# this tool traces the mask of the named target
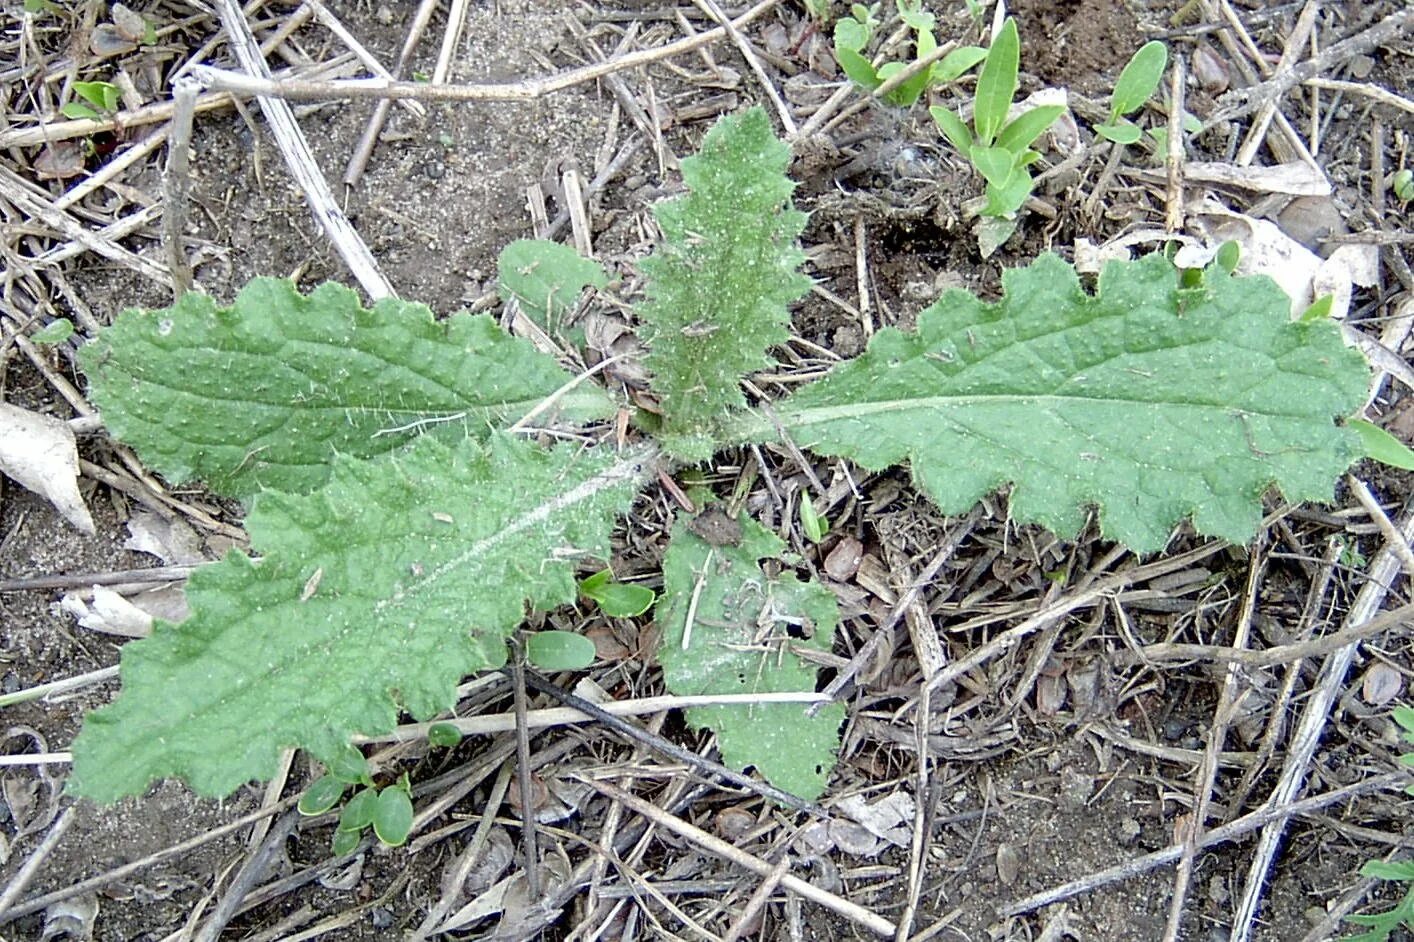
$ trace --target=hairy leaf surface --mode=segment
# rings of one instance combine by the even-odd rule
[[[817,669],[801,661],[791,648],[829,652],[838,615],[834,594],[818,583],[803,583],[790,573],[768,577],[757,560],[779,556],[785,546],[779,538],[750,519],[742,519],[742,539],[738,545],[711,545],[690,531],[682,521],[675,525],[664,561],[664,595],[657,612],[663,636],[660,657],[667,686],[678,695],[809,691],[815,689]],[[803,703],[765,703],[746,706],[694,707],[687,712],[691,724],[716,730],[724,762],[739,769],[754,766],[771,784],[808,800],[824,792],[839,746],[839,729],[845,716],[844,704],[835,702],[808,718]]]
[[[788,304],[808,291],[810,281],[797,270],[805,257],[795,242],[805,223],[805,215],[791,208],[790,197],[795,185],[785,174],[791,150],[775,138],[765,112],[758,108],[723,119],[706,135],[699,155],[682,160],[682,173],[690,194],[656,206],[655,213],[665,241],[641,266],[647,278],[647,300],[638,307],[650,353],[644,361],[653,374],[652,387],[663,403],[665,447],[673,456],[704,461],[715,449],[717,432],[726,415],[746,405],[739,386],[744,375],[770,365],[767,349],[788,339]]]
[[[124,646],[121,673],[124,688],[115,703],[90,715],[73,747],[75,763],[70,789],[103,802],[139,792],[157,777],[180,777],[204,795],[224,795],[248,780],[272,776],[281,748],[301,745],[323,758],[337,755],[354,733],[375,734],[391,729],[401,708],[422,719],[451,706],[455,686],[465,674],[503,663],[506,635],[522,620],[525,602],[547,609],[574,600],[573,563],[581,551],[603,553],[616,515],[627,509],[648,471],[644,454],[623,456],[566,445],[546,450],[499,432],[483,444],[467,438],[452,445],[426,435],[398,453],[365,460],[336,457],[329,481],[315,493],[297,496],[268,492],[257,497],[247,522],[258,561],[236,551],[192,574],[186,593],[194,614],[179,626],[160,623],[151,637]]]
[[[208,297],[190,292],[171,309],[126,311],[80,354],[94,398],[112,435],[135,447],[146,462],[176,482],[200,478],[218,492],[240,497],[267,487],[305,493],[325,482],[333,453],[370,457],[396,449],[420,432],[434,432],[452,440],[514,422],[571,379],[553,360],[500,330],[490,317],[461,314],[439,322],[425,305],[387,299],[365,310],[354,291],[326,283],[305,297],[284,279],[258,278],[246,286],[229,308],[220,308]],[[585,384],[570,390],[558,404],[560,414],[576,420],[611,415],[612,406],[599,390]]]
[[[919,316],[916,332],[880,331],[863,355],[775,406],[779,419],[800,444],[822,454],[849,457],[872,470],[909,460],[917,483],[948,513],[961,513],[989,492],[1010,482],[1012,518],[1072,535],[1084,524],[1087,507],[1098,507],[1102,532],[1141,552],[1161,549],[1175,524],[1190,515],[1198,531],[1242,543],[1260,523],[1262,493],[1276,484],[1289,500],[1330,500],[1334,479],[1362,453],[1356,434],[1334,422],[1362,405],[1369,371],[1360,353],[1345,347],[1334,324],[1290,322],[1288,298],[1267,277],[1231,277],[1211,267],[1198,288],[1179,288],[1175,269],[1161,254],[1106,267],[1091,295],[1068,264],[1050,255],[1004,275],[1005,297],[988,305],[964,291],[949,291]],[[754,438],[771,437],[767,423],[755,419]]]

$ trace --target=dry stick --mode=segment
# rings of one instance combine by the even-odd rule
[[[1414,101],[1371,83],[1360,83],[1341,80],[1318,78],[1305,79],[1303,84],[1316,89],[1326,89],[1370,98],[1378,103],[1390,106],[1414,114]]]
[[[1389,772],[1360,781],[1320,795],[1256,811],[1206,833],[1199,839],[1199,849],[1205,849],[1234,839],[1276,821],[1282,821],[1391,785],[1404,784],[1409,776],[1402,772]],[[1105,886],[1131,878],[1176,861],[1184,853],[1184,844],[1178,843],[1062,885],[1010,903],[1000,909],[1002,916],[1017,916]]]
[[[822,693],[833,701],[842,691],[868,662],[885,639],[891,637],[894,629],[925,586],[931,585],[940,570],[953,555],[981,518],[983,511],[980,504],[970,512],[944,540],[938,551],[918,579],[912,582],[900,596],[886,620],[825,688]],[[812,716],[817,714],[824,704],[811,706],[806,714]]]
[[[270,830],[257,850],[249,856],[218,904],[194,938],[194,942],[215,942],[237,911],[256,881],[265,874],[277,849],[281,849],[299,821],[300,815],[296,809],[291,808],[285,812]]]
[[[1181,929],[1184,905],[1187,897],[1198,847],[1198,840],[1206,821],[1218,770],[1218,757],[1221,752],[1240,697],[1241,673],[1235,664],[1228,664],[1202,760],[1196,774],[1194,802],[1183,843],[1184,849],[1176,869],[1167,922],[1163,938],[1164,942],[1176,942]],[[1259,535],[1249,559],[1249,569],[1234,637],[1234,648],[1245,649],[1248,645],[1259,586],[1265,563],[1265,543]]]
[[[524,644],[517,634],[512,640],[512,653],[510,671],[513,687],[513,700],[516,717],[515,740],[520,801],[522,847],[525,860],[527,889],[531,900],[541,897],[541,876],[539,871],[538,836],[529,745],[529,730],[526,721],[527,710],[526,677],[524,666]]]
[[[1185,152],[1182,122],[1186,73],[1184,57],[1177,53],[1170,75],[1170,112],[1167,125],[1166,184],[1166,204],[1165,227],[1168,233],[1177,233],[1183,230],[1186,214],[1183,186]]]
[[[100,573],[91,573],[22,577],[0,580],[0,592],[77,589],[85,588],[95,585],[109,585],[129,583],[179,581],[188,577],[195,567],[191,565],[180,565],[144,569],[122,570]]]
[[[1229,544],[1221,541],[1215,541],[1178,556],[1162,560],[1099,580],[1080,591],[1070,593],[1041,608],[1021,623],[1005,631],[940,671],[925,686],[932,688],[948,683],[976,667],[1000,655],[1019,643],[1030,634],[1042,629],[1074,611],[1094,604],[1102,598],[1134,582],[1179,570],[1221,551]],[[918,703],[912,699],[893,715],[896,720]]]
[[[1236,664],[1251,668],[1266,668],[1294,662],[1306,658],[1328,655],[1348,645],[1371,639],[1395,627],[1414,623],[1414,602],[1386,612],[1352,627],[1348,627],[1319,638],[1258,650],[1252,650],[1188,643],[1160,643],[1113,654],[1113,661],[1116,665],[1147,664],[1151,665],[1171,661],[1194,660]]]
[[[752,47],[715,0],[693,0],[696,5],[722,26],[757,78],[767,96],[776,110],[787,134],[793,138],[797,133],[797,127],[788,107],[777,90]]]
[[[1282,55],[1274,71],[1274,75],[1279,75],[1292,67],[1297,57],[1311,37],[1319,4],[1314,0],[1307,0],[1292,31],[1287,37]],[[1262,103],[1250,124],[1245,138],[1238,150],[1234,162],[1238,166],[1249,166],[1261,145],[1277,109],[1278,99],[1272,98]]]
[[[1357,55],[1363,54],[1389,41],[1414,24],[1414,7],[1407,7],[1363,31],[1329,46],[1321,53],[1261,83],[1225,93],[1221,98],[1223,105],[1204,123],[1202,131],[1206,131],[1220,123],[1247,116],[1259,109],[1264,102],[1280,97],[1296,85],[1315,78],[1333,66],[1343,63]]]
[[[578,779],[613,800],[620,802],[650,821],[695,844],[700,848],[764,877],[769,877],[774,870],[774,866],[666,812],[647,801],[622,789],[586,776]],[[890,921],[867,909],[817,887],[801,878],[785,873],[780,879],[781,886],[840,915],[882,937],[889,938],[895,934],[895,927]]]
[[[376,301],[396,294],[380,270],[371,252],[338,205],[311,153],[307,142],[287,101],[260,96],[259,103],[292,175],[305,194],[307,204],[327,236],[369,296]],[[263,81],[271,81],[268,68],[236,0],[220,0],[219,9],[229,43],[243,69],[252,76],[260,76]],[[197,67],[192,72],[199,78],[204,69]]]
[[[246,815],[187,840],[155,852],[137,860],[61,889],[31,898],[0,915],[0,924],[40,911],[57,902],[113,883],[156,863],[185,854],[196,848],[247,826],[265,817],[291,807],[298,801],[298,796],[291,796],[273,808],[265,809]]]
[[[1359,502],[1369,515],[1385,538],[1387,548],[1396,555],[1407,577],[1414,579],[1414,553],[1411,549],[1407,540],[1401,538],[1399,531],[1395,526],[1384,509],[1363,481],[1351,474],[1346,474],[1346,481]]]
[[[44,839],[29,856],[0,894],[0,924],[12,917],[9,910],[19,896],[29,884],[72,824],[75,814],[75,808],[71,804],[50,828]],[[24,915],[17,912],[13,916]]]
[[[195,103],[200,87],[194,80],[183,77],[176,80],[174,87],[174,111],[167,163],[163,177],[164,192],[161,243],[172,279],[175,302],[192,287],[193,275],[183,244],[189,208],[190,186],[189,152]]]
[[[372,53],[368,51],[334,14],[329,11],[320,0],[304,0],[304,6],[312,10],[316,18],[340,40],[351,53],[375,75],[384,78],[394,77]],[[426,110],[419,102],[405,101],[398,104],[408,112],[419,119],[426,117]]]
[[[723,942],[737,942],[750,932],[750,927],[788,872],[791,866],[791,858],[789,853],[784,853],[779,861],[760,883],[737,918],[722,938]]]
[[[1290,802],[1304,785],[1307,769],[1359,644],[1352,642],[1327,657],[1293,734],[1278,782],[1271,794],[1268,804],[1279,806]],[[1284,821],[1263,829],[1249,869],[1244,891],[1234,914],[1234,930],[1230,942],[1246,942],[1260,902],[1267,874],[1274,861],[1285,831]],[[1357,627],[1374,618],[1389,591],[1390,584],[1400,569],[1399,555],[1387,544],[1370,566],[1369,576],[1346,617],[1343,628]],[[1405,502],[1400,539],[1407,543],[1414,534],[1414,495]]]
[[[360,179],[375,148],[393,103],[392,99],[383,99],[377,103],[343,175],[343,183],[350,188],[355,187]],[[392,79],[401,79],[405,73],[417,46],[437,7],[437,0],[421,0],[393,70]]]
[[[120,672],[117,665],[19,690],[9,694],[0,695],[0,707],[10,706],[19,703],[42,699],[52,695],[69,692],[117,678]]]
[[[575,709],[592,716],[601,723],[624,736],[700,771],[706,776],[718,778],[799,811],[804,811],[826,821],[832,820],[830,814],[822,807],[763,782],[759,782],[633,725],[594,704],[545,681],[532,672],[527,672],[524,679],[528,687],[549,695]]]
[[[453,102],[478,101],[529,101],[618,72],[635,68],[690,51],[727,35],[720,26],[711,30],[650,50],[639,51],[604,63],[596,63],[540,78],[504,83],[431,85],[426,83],[364,79],[333,81],[278,80],[196,65],[192,70],[208,88],[240,94],[291,100],[356,99],[404,99]],[[738,30],[774,7],[779,0],[763,0],[731,22]]]
[[[456,46],[464,29],[469,0],[452,0],[448,14],[447,22],[437,60],[431,78],[432,84],[443,84],[449,73]]]

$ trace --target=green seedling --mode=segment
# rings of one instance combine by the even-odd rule
[[[572,671],[581,670],[591,665],[595,658],[595,648],[592,641],[580,634],[557,630],[547,630],[530,634],[526,644],[526,656],[530,663],[541,670],[554,671]]]
[[[1368,861],[1360,870],[1362,876],[1407,884],[1404,894],[1394,906],[1384,912],[1366,915],[1347,916],[1346,921],[1365,927],[1366,931],[1345,938],[1345,942],[1388,942],[1400,928],[1414,931],[1414,858],[1400,861]],[[1414,708],[1403,706],[1394,708],[1393,717],[1400,729],[1403,742],[1414,744]],[[1414,751],[1400,755],[1399,763],[1408,768],[1414,768]],[[1405,792],[1414,796],[1414,786],[1408,786]]]
[[[1161,41],[1151,41],[1140,48],[1122,70],[1112,93],[1108,122],[1095,126],[1096,133],[1108,140],[1124,146],[1135,143],[1142,137],[1142,129],[1125,117],[1141,109],[1157,89],[1167,64],[1167,48]]]
[[[174,482],[200,478],[219,494],[247,501],[250,544],[194,571],[186,588],[192,616],[123,646],[121,694],[83,720],[67,789],[100,802],[142,793],[155,778],[181,777],[202,795],[219,796],[276,773],[285,748],[306,748],[354,792],[341,814],[336,850],[354,849],[368,826],[387,844],[405,838],[410,807],[405,784],[376,791],[352,740],[389,733],[404,713],[425,721],[451,710],[466,675],[501,668],[526,612],[574,604],[581,560],[610,558],[612,532],[645,488],[733,448],[788,439],[819,457],[847,459],[872,472],[907,463],[918,490],[947,514],[960,514],[1007,482],[1009,519],[1072,535],[1088,524],[1141,554],[1163,550],[1178,525],[1242,544],[1261,526],[1264,494],[1279,490],[1287,501],[1330,500],[1334,483],[1367,449],[1358,431],[1337,419],[1363,409],[1370,367],[1330,321],[1292,322],[1289,299],[1269,278],[1234,276],[1217,264],[1181,277],[1163,254],[1109,264],[1092,283],[1054,254],[1005,273],[997,302],[952,289],[919,314],[914,330],[880,329],[864,353],[761,409],[746,399],[741,382],[789,339],[790,306],[809,291],[786,146],[774,136],[764,110],[723,118],[681,167],[688,194],[654,208],[663,240],[640,266],[648,285],[636,311],[661,430],[620,448],[591,427],[617,412],[611,393],[571,374],[483,314],[436,319],[425,307],[391,298],[366,309],[352,290],[329,284],[302,295],[286,280],[254,279],[228,307],[192,292],[168,309],[126,311],[79,353],[106,428]],[[666,686],[679,695],[815,691],[817,653],[831,651],[838,611],[831,591],[780,566],[786,541],[749,518],[718,513],[712,524],[680,514],[665,542],[663,592],[654,609]],[[808,717],[797,703],[694,707],[687,721],[716,731],[723,758],[807,799],[823,793],[835,760],[845,705],[836,702]],[[978,90],[991,109],[978,119],[979,148],[1009,137],[1004,108],[1014,86],[991,72]],[[534,412],[535,424],[583,433],[529,436],[515,430]],[[591,593],[613,583],[590,576]]]
[[[910,62],[894,61],[875,67],[866,54],[881,22],[877,18],[880,4],[869,6],[853,4],[850,17],[837,21],[834,33],[836,59],[847,76],[866,91],[873,91],[909,66]],[[884,101],[899,107],[908,107],[916,103],[925,91],[954,81],[982,60],[987,51],[977,47],[966,46],[956,49],[885,94]],[[937,22],[935,16],[922,8],[922,0],[897,0],[898,17],[914,34],[914,63],[923,59],[938,49],[933,30]]]
[[[1158,126],[1147,129],[1147,133],[1154,143],[1154,155],[1158,162],[1162,163],[1166,160],[1168,149],[1168,137],[1167,126]],[[1191,135],[1199,133],[1202,129],[1202,123],[1193,115],[1185,111],[1180,118],[1180,126],[1184,134]]]
[[[456,726],[443,722],[433,724],[428,730],[428,741],[430,745],[443,748],[450,748],[460,743],[463,736]]]
[[[1391,189],[1395,196],[1403,203],[1407,203],[1414,199],[1414,170],[1405,168],[1396,172],[1391,179]]]
[[[809,541],[817,544],[822,540],[829,529],[828,521],[817,512],[812,501],[806,496],[802,495],[799,505],[799,515],[802,531]]]
[[[615,582],[611,570],[604,569],[586,578],[579,583],[580,594],[596,603],[603,613],[611,617],[636,617],[643,614],[654,604],[656,597],[654,591],[642,586]]]
[[[995,222],[981,233],[984,257],[1008,238],[1015,228],[1016,213],[1031,194],[1034,183],[1028,167],[1041,156],[1031,145],[1065,112],[1064,106],[1052,105],[1033,107],[1009,121],[1008,117],[1019,82],[1019,36],[1014,19],[1008,18],[987,52],[976,88],[971,129],[957,114],[939,105],[928,109],[944,135],[986,180],[986,203],[980,215]]]
[[[55,345],[63,343],[73,336],[75,328],[71,320],[65,317],[58,317],[39,330],[34,332],[30,337],[31,342],[40,345]]]
[[[100,119],[105,116],[115,113],[121,100],[119,88],[111,83],[102,81],[82,82],[73,82],[73,90],[83,101],[70,101],[59,109],[63,115],[71,119]]]
[[[804,0],[804,5],[808,16],[819,24],[827,24],[833,16],[832,5],[832,0]]]

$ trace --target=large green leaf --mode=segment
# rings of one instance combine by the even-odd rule
[[[650,353],[645,362],[653,374],[652,387],[661,400],[664,417],[664,443],[670,454],[691,460],[704,460],[713,454],[720,422],[745,404],[739,383],[746,374],[770,365],[766,350],[788,339],[788,304],[808,291],[810,281],[797,270],[805,257],[794,241],[804,227],[805,215],[791,208],[790,196],[795,184],[785,175],[791,150],[775,138],[764,110],[755,108],[723,119],[706,135],[699,155],[682,160],[682,175],[691,192],[654,208],[665,240],[641,266],[648,279],[647,300],[638,307]]]
[[[817,583],[801,583],[793,574],[768,575],[757,560],[781,555],[783,541],[750,519],[742,519],[742,537],[738,544],[711,545],[680,523],[675,525],[664,561],[664,594],[657,611],[662,633],[660,657],[667,687],[679,695],[810,691],[815,689],[817,669],[801,661],[792,648],[829,652],[838,615],[833,593]],[[696,707],[687,712],[691,724],[716,730],[724,762],[738,768],[755,767],[773,786],[811,800],[823,793],[839,746],[839,729],[845,714],[843,703],[830,703],[811,718],[800,703],[764,703],[747,706]]]
[[[258,561],[236,551],[193,573],[186,592],[194,614],[178,627],[160,622],[151,637],[127,644],[122,659],[123,690],[115,703],[90,715],[74,745],[73,792],[103,801],[139,792],[155,777],[180,777],[205,795],[224,795],[248,780],[270,777],[283,747],[302,746],[325,758],[336,755],[354,733],[377,734],[391,729],[401,708],[422,719],[452,706],[454,686],[465,674],[504,662],[504,638],[522,620],[525,603],[547,608],[570,602],[576,594],[573,561],[584,551],[603,555],[616,514],[626,510],[648,471],[644,454],[620,457],[567,444],[548,450],[497,432],[485,445],[467,438],[453,445],[425,435],[398,453],[365,460],[336,457],[329,480],[319,491],[297,497],[269,491],[256,499],[247,522]]]
[[[1011,482],[1010,515],[1068,535],[1082,527],[1088,507],[1098,507],[1102,532],[1142,552],[1161,549],[1175,523],[1190,515],[1198,531],[1243,543],[1260,521],[1262,494],[1275,483],[1290,500],[1329,500],[1335,478],[1362,452],[1358,436],[1334,422],[1361,407],[1369,374],[1361,354],[1344,346],[1334,324],[1291,322],[1287,297],[1267,277],[1231,277],[1214,267],[1205,272],[1200,287],[1180,289],[1173,266],[1158,254],[1105,267],[1094,295],[1085,291],[1072,267],[1051,254],[1003,276],[1004,298],[988,305],[964,291],[949,291],[919,316],[917,332],[880,331],[864,355],[774,406],[779,420],[798,442],[822,454],[849,457],[871,470],[910,460],[915,479],[946,513],[961,513],[988,492]],[[771,438],[771,422],[738,423],[742,437]]]
[[[304,297],[286,280],[260,278],[247,285],[229,308],[218,307],[209,297],[190,292],[171,309],[126,311],[81,353],[94,398],[112,435],[135,447],[146,462],[175,481],[201,479],[218,492],[244,497],[267,487],[304,493],[324,483],[333,453],[369,457],[396,449],[421,431],[456,439],[515,421],[571,379],[567,373],[524,341],[505,335],[488,316],[457,315],[439,322],[425,305],[387,299],[365,310],[354,291],[326,283]],[[586,384],[568,391],[556,405],[561,416],[589,420],[611,414],[612,406],[600,390]]]

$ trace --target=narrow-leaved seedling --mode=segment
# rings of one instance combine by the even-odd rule
[[[1151,41],[1139,49],[1122,70],[1113,90],[1108,121],[1095,127],[1096,134],[1120,145],[1134,144],[1142,137],[1142,129],[1125,117],[1141,108],[1157,89],[1167,63],[1167,48],[1161,41]]]

